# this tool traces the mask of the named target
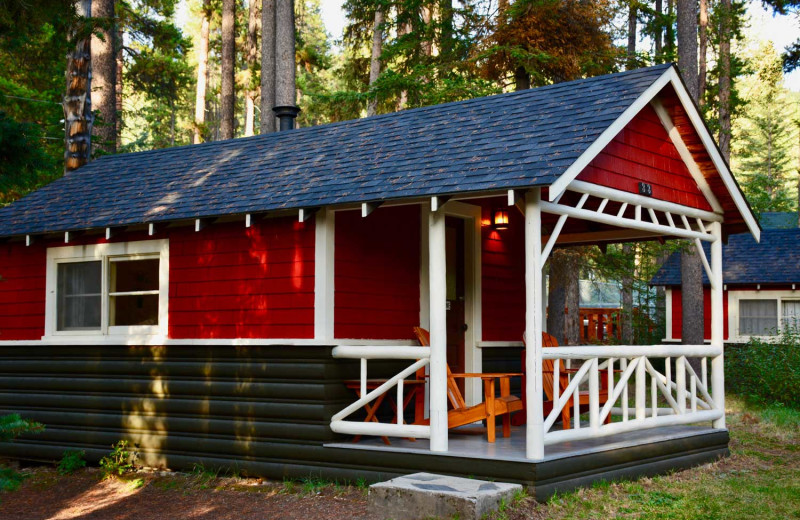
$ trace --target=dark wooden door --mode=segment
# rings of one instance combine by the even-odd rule
[[[465,312],[465,268],[464,253],[465,231],[464,220],[456,217],[446,217],[446,251],[447,287],[447,360],[452,372],[457,373],[465,372],[465,332],[467,327]],[[464,390],[464,379],[457,380],[463,396]]]

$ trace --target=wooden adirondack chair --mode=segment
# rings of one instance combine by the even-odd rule
[[[553,360],[549,359],[542,359],[543,381],[543,387],[546,397],[555,406],[554,385],[554,375],[555,369]],[[569,384],[569,378],[568,374],[576,372],[576,370],[568,369],[561,363],[559,368],[559,395],[563,395]],[[562,410],[562,425],[563,429],[569,429],[571,424],[571,416],[574,405],[572,399]],[[558,342],[555,337],[543,331],[543,348],[553,348],[559,346]],[[601,407],[607,402],[608,396],[608,386],[605,381],[599,391],[599,403]],[[579,391],[579,409],[589,405],[589,391]],[[526,402],[525,377],[523,374],[522,389],[522,399]],[[522,363],[523,373],[526,373],[526,360],[525,353],[523,350],[522,357]],[[606,424],[610,422],[610,413],[606,420]],[[527,347],[525,338],[523,334],[523,344]]]
[[[523,404],[520,398],[510,394],[510,377],[523,375],[522,374],[500,373],[474,373],[454,374],[447,366],[447,387],[449,402],[452,407],[448,412],[448,428],[450,429],[484,420],[486,421],[488,442],[494,443],[496,438],[495,425],[497,416],[502,416],[503,432],[503,437],[509,437],[511,426],[511,413],[523,410]],[[456,381],[457,378],[482,378],[484,387],[484,401],[476,405],[467,406]],[[422,346],[430,346],[430,335],[428,331],[420,327],[415,327],[414,332]],[[495,396],[495,382],[498,378],[500,382],[500,396]],[[417,373],[418,378],[425,378],[424,369]]]

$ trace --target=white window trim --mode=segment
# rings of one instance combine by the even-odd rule
[[[48,248],[47,253],[45,327],[44,339],[59,337],[68,337],[73,340],[84,338],[96,341],[100,337],[112,339],[134,336],[143,338],[156,336],[166,338],[168,333],[169,250],[169,241],[165,239],[141,241],[57,247]],[[108,326],[109,311],[108,306],[108,266],[111,258],[121,256],[132,258],[151,258],[159,256],[159,297],[158,326]],[[57,268],[59,263],[78,262],[82,261],[102,261],[102,271],[101,328],[95,331],[57,331]]]
[[[729,338],[728,342],[735,343],[746,343],[752,338],[768,341],[778,336],[754,336],[740,335],[739,330],[739,300],[777,300],[777,321],[779,334],[782,329],[782,313],[784,301],[796,301],[800,300],[800,292],[789,290],[729,290],[728,294],[729,302]]]

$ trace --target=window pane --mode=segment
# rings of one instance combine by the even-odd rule
[[[159,259],[148,259],[146,260],[116,261],[111,262],[110,266],[111,270],[111,279],[110,292],[127,292],[157,290],[159,289]]]
[[[796,329],[800,328],[800,301],[783,301],[783,326]]]
[[[113,261],[110,266],[111,272],[110,293],[116,293],[151,291],[157,291],[159,287],[159,259]],[[159,297],[157,293],[149,295],[122,295],[110,296],[109,326],[127,326],[158,325],[158,309]]]
[[[148,295],[114,296],[110,297],[110,326],[125,326],[158,325],[158,313],[159,295]]]
[[[63,263],[58,264],[57,279],[57,330],[99,330],[101,323],[101,281],[102,265],[100,261]]]
[[[740,335],[746,336],[757,335],[764,336],[777,334],[777,300],[739,300],[739,310],[740,316],[739,321]]]

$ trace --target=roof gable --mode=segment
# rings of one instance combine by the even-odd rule
[[[651,185],[653,198],[708,211],[714,211],[698,186],[651,105],[646,105],[585,168],[576,179],[597,184],[635,194],[639,194],[639,182],[643,182]]]

